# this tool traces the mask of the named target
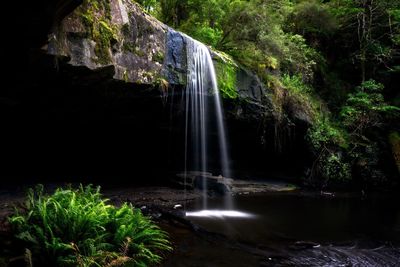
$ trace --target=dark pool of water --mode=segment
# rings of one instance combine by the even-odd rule
[[[189,218],[195,223],[210,231],[224,234],[231,238],[242,242],[267,245],[282,241],[310,241],[322,243],[334,243],[339,244],[344,242],[365,241],[378,241],[396,243],[400,243],[400,198],[392,195],[372,195],[368,196],[350,195],[330,197],[316,193],[276,193],[274,194],[252,195],[242,195],[234,197],[234,205],[237,210],[254,214],[255,218],[227,218],[223,219],[207,218]],[[223,209],[223,200],[218,198],[208,199],[208,209]],[[194,210],[202,209],[202,202],[200,201],[191,207]]]

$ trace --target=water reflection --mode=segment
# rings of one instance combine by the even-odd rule
[[[219,219],[228,218],[253,218],[256,216],[255,215],[248,213],[243,212],[234,210],[199,210],[201,211],[187,212],[186,211],[186,216],[189,217],[211,218],[221,218]]]
[[[330,243],[335,242],[345,242],[359,240],[370,240],[400,242],[400,226],[399,222],[400,212],[399,199],[395,196],[372,196],[366,199],[355,197],[346,197],[328,198],[315,195],[289,194],[265,194],[267,195],[238,196],[234,198],[236,210],[245,214],[258,215],[252,220],[241,220],[246,217],[225,216],[226,220],[222,222],[209,218],[224,217],[221,213],[209,211],[224,211],[223,200],[217,198],[209,199],[208,210],[188,214],[189,219],[210,231],[221,233],[238,240],[260,244],[264,244],[281,240],[305,240]],[[201,203],[193,205],[192,210],[202,210]]]

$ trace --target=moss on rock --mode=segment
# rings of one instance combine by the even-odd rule
[[[97,57],[94,61],[99,64],[105,65],[111,63],[111,57],[110,52],[111,44],[113,40],[117,40],[117,31],[115,27],[111,22],[111,15],[110,0],[85,0],[79,9],[81,19],[83,24],[91,38],[96,44],[94,50]]]
[[[153,54],[152,59],[152,60],[161,64],[163,63],[165,55],[161,51],[157,51],[157,52]]]
[[[216,71],[217,77],[218,87],[221,93],[222,97],[234,99],[238,97],[238,94],[236,86],[236,81],[237,79],[236,74],[237,70],[235,66],[226,62],[222,62],[218,61],[215,64]]]

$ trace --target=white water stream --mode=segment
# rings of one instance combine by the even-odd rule
[[[187,64],[188,68],[186,93],[185,98],[186,111],[185,146],[185,178],[190,160],[193,170],[205,173],[209,170],[207,165],[209,149],[209,128],[210,122],[215,123],[218,137],[219,155],[220,174],[224,177],[230,178],[231,174],[229,166],[229,159],[226,133],[224,121],[224,116],[217,84],[216,74],[209,49],[203,44],[195,40],[188,36],[184,35],[187,47]],[[210,216],[210,211],[207,211],[207,180],[205,176],[202,181],[203,195],[203,211],[197,214],[198,216],[203,215],[211,217],[230,217],[238,214],[233,211],[232,196],[228,192],[225,197],[225,206],[226,212],[216,211]],[[214,102],[214,109],[209,109],[210,102]],[[192,216],[196,214],[187,212],[187,216]],[[212,110],[216,114],[211,114]]]

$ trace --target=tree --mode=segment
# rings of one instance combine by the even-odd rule
[[[323,48],[321,42],[326,42],[326,40],[332,36],[337,27],[337,23],[336,20],[329,11],[327,6],[320,3],[316,1],[305,1],[301,2],[295,6],[293,12],[288,16],[286,26],[287,30],[303,36],[313,48]]]
[[[353,37],[356,32],[358,47],[353,53],[355,59],[359,62],[361,82],[365,82],[367,78],[375,73],[378,67],[383,67],[389,70],[392,68],[388,65],[390,61],[399,54],[399,49],[398,36],[400,29],[400,16],[398,15],[400,8],[400,0],[394,0],[388,1],[386,0],[334,0],[330,2],[331,11],[338,19],[341,25],[343,35]]]

